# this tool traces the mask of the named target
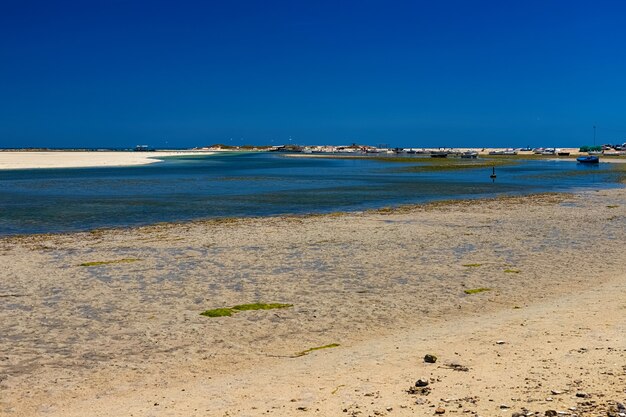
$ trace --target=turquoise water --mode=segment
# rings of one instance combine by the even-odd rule
[[[0,171],[0,235],[77,231],[105,227],[142,225],[160,222],[236,216],[258,216],[349,211],[445,199],[474,198],[498,195],[617,187],[617,174],[606,164],[594,167],[569,162],[551,161],[522,161],[519,165],[497,168],[497,178],[494,183],[489,177],[491,170],[482,168],[462,171],[419,173],[398,172],[401,164],[358,159],[291,158],[271,153],[209,155],[169,158],[157,164],[133,167],[22,170]]]

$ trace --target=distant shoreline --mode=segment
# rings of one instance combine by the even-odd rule
[[[210,155],[222,152],[250,152],[250,149],[215,149],[159,150],[143,152],[123,150],[75,149],[29,149],[9,150],[0,149],[0,170],[29,169],[75,168],[117,167],[145,165],[160,162],[162,157],[196,155]],[[546,158],[550,156],[556,160],[569,160],[583,153],[579,152],[578,148],[561,148],[569,153],[569,157],[557,158],[553,155],[536,155],[531,151],[520,151],[515,155],[489,155],[489,153],[502,151],[506,148],[445,148],[450,152],[475,152],[480,156],[502,156],[503,158],[536,157]],[[280,155],[311,158],[318,157],[324,158],[343,157],[384,157],[388,155],[375,153],[367,154],[353,152],[295,153],[281,152]],[[601,162],[625,162],[618,156],[606,156]],[[437,152],[437,148],[423,148],[425,152]],[[389,155],[390,157],[405,157],[402,155]]]

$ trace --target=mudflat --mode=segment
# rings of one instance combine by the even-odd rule
[[[209,416],[377,415],[402,416],[444,414],[510,416],[513,412],[579,416],[618,415],[626,398],[626,269],[623,262],[626,239],[626,190],[617,189],[575,194],[556,194],[438,203],[359,213],[316,216],[228,219],[67,234],[8,237],[0,239],[0,414],[12,416],[57,415]],[[279,303],[283,308],[262,309],[232,308],[257,303]],[[425,354],[436,355],[437,363],[425,363]],[[414,386],[417,378],[428,382],[427,388]],[[202,315],[209,310],[230,314]]]

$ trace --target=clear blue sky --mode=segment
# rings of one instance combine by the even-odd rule
[[[531,1],[235,1],[119,1],[111,0],[51,1],[3,0],[0,4],[0,147],[118,147],[148,144],[159,147],[185,147],[221,143],[241,144],[292,143],[387,143],[392,146],[575,146],[592,143],[594,122],[598,125],[598,142],[622,142],[626,140],[626,1]]]

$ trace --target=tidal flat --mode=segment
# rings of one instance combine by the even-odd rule
[[[626,189],[453,201],[344,214],[248,218],[229,221],[200,221],[74,233],[7,237],[0,239],[0,261],[3,266],[0,295],[0,414],[12,416],[57,415],[152,415],[160,410],[169,415],[272,415],[339,415],[361,411],[366,415],[381,412],[401,416],[432,412],[431,405],[489,415],[510,415],[510,408],[543,411],[577,406],[576,400],[562,395],[557,405],[544,402],[551,390],[588,391],[603,404],[610,399],[623,399],[624,333],[624,285],[623,249],[626,243]],[[433,395],[418,401],[406,392],[419,376],[433,380]],[[249,308],[226,317],[203,317],[202,312],[239,306],[290,306],[286,308]],[[442,364],[424,364],[422,357],[432,352]],[[455,363],[468,372],[454,372]]]

